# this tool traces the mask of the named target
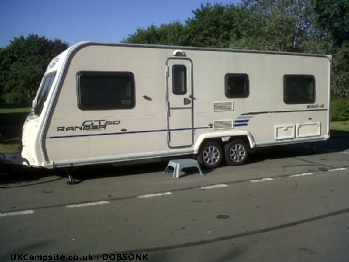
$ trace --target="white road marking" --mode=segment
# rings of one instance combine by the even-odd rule
[[[24,215],[33,214],[34,212],[34,210],[26,210],[22,211],[9,212],[5,213],[0,213],[0,217],[13,216]]]
[[[167,195],[171,195],[173,193],[169,192],[165,192],[163,193],[159,193],[151,194],[141,195],[137,197],[139,198],[149,198],[161,196]]]
[[[263,182],[268,181],[272,181],[275,179],[269,178],[263,178],[261,179],[251,180],[252,183]]]
[[[346,168],[334,168],[336,169],[332,169],[328,170],[328,172],[339,171],[343,171],[348,169]]]
[[[206,186],[199,188],[203,190],[204,190],[216,188],[221,188],[228,187],[228,185],[224,184],[215,184],[217,185]]]
[[[298,174],[288,176],[291,178],[294,177],[298,177],[311,175],[314,173],[302,173]]]
[[[67,208],[77,208],[89,206],[94,206],[99,205],[108,204],[111,202],[107,201],[99,201],[95,202],[83,203],[80,204],[66,205]]]

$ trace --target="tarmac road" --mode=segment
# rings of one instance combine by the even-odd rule
[[[134,261],[349,261],[349,137],[340,137],[329,141],[315,144],[315,154],[305,145],[290,146],[266,149],[254,156],[247,165],[236,167],[224,166],[207,172],[203,177],[195,169],[186,173],[182,172],[180,179],[173,179],[171,173],[163,174],[167,163],[126,167],[86,167],[78,169],[75,173],[78,183],[71,186],[66,183],[67,179],[62,172],[23,170],[16,174],[0,177],[0,261],[15,261],[44,258],[48,261],[78,260],[97,261],[115,261],[123,259]]]

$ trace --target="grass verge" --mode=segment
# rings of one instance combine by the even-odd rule
[[[27,105],[0,104],[0,153],[10,153],[17,152],[20,144],[21,138],[20,139],[21,133],[21,128],[31,108]],[[10,126],[14,127],[9,129],[7,128],[1,128],[5,126],[6,127]]]
[[[345,121],[332,121],[330,124],[331,135],[340,134],[348,134],[349,136],[349,120]]]
[[[22,125],[31,108],[30,107],[16,108],[1,108],[0,106],[0,125],[9,125],[20,124]]]

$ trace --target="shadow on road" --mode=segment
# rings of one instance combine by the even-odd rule
[[[313,154],[320,154],[345,151],[349,149],[349,136],[345,135],[333,137],[327,141],[319,142],[312,144],[302,144],[282,146],[268,147],[260,149],[257,153],[250,156],[249,163],[255,163],[262,162],[266,160],[305,156]],[[76,184],[83,182],[83,181],[111,177],[118,177],[160,172],[164,172],[168,162],[163,160],[162,162],[124,166],[97,165],[89,166],[75,167],[70,169],[70,172],[76,181]],[[31,183],[47,183],[53,180],[38,181],[46,177],[51,177],[55,180],[60,179],[69,179],[66,170],[62,169],[50,170],[38,168],[30,168],[11,166],[0,166],[0,188],[11,184],[11,186],[25,186],[22,182]],[[197,169],[188,169],[180,176],[183,177],[197,174]],[[206,169],[204,171],[206,174],[214,171]]]
[[[257,163],[265,160],[286,158],[287,157],[298,157],[310,155],[317,155],[327,153],[332,153],[341,152],[349,150],[349,135],[340,135],[331,137],[329,140],[319,142],[288,145],[268,147],[262,148],[257,151],[257,153],[251,156],[249,163]]]

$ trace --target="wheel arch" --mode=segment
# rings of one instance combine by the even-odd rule
[[[230,131],[224,130],[226,131],[215,131],[208,133],[201,134],[196,141],[194,145],[193,153],[197,155],[200,151],[200,148],[206,143],[210,142],[211,141],[216,141],[222,144],[222,146],[227,142],[229,142],[235,139],[242,139],[248,144],[251,149],[255,147],[256,145],[255,141],[252,135],[249,131],[241,130],[228,130]]]

